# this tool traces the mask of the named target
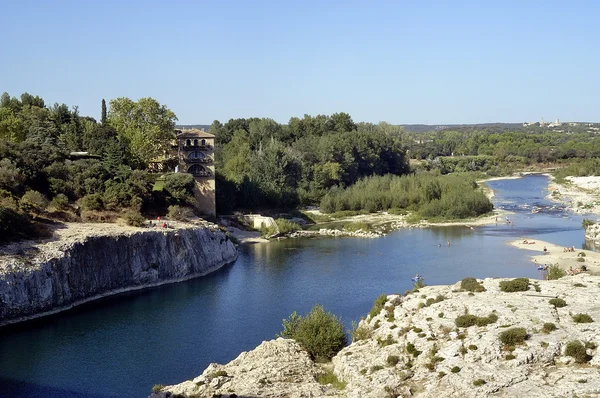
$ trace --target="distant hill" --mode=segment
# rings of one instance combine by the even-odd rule
[[[204,129],[207,133],[210,126],[211,125],[205,125],[197,124],[195,125],[176,125],[175,128],[178,129],[197,129],[201,130]]]
[[[504,131],[509,130],[514,131],[523,129],[522,123],[485,123],[481,124],[454,124],[436,125],[414,124],[400,124],[407,132],[424,132],[444,130],[458,130],[462,131],[467,130],[473,130],[482,129]]]

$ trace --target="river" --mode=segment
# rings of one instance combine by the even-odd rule
[[[416,273],[424,274],[426,284],[452,284],[467,276],[482,277],[542,277],[528,257],[532,253],[507,246],[506,241],[524,236],[544,240],[564,246],[585,247],[580,216],[566,216],[563,208],[545,199],[548,177],[531,175],[521,179],[491,181],[487,184],[495,191],[494,205],[515,213],[510,216],[512,222],[475,228],[457,227],[400,230],[378,240],[354,238],[286,240],[240,247],[239,258],[234,264],[205,277],[181,283],[116,296],[87,304],[60,314],[0,329],[0,395],[12,397],[69,398],[147,397],[154,384],[173,384],[195,377],[211,362],[226,363],[243,351],[251,350],[262,341],[273,338],[281,329],[281,321],[293,311],[305,313],[317,302],[340,317],[349,329],[352,322],[367,314],[375,298],[382,293],[401,293],[412,287],[410,279]],[[533,205],[540,209],[538,213],[532,214]]]

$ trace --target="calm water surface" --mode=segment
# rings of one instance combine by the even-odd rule
[[[506,241],[527,236],[566,246],[584,247],[584,240],[580,217],[565,215],[565,210],[544,199],[548,181],[544,176],[529,176],[523,179],[493,181],[488,184],[495,192],[495,205],[514,212],[509,225],[499,218],[499,224],[473,229],[462,227],[401,230],[379,239],[333,239],[291,240],[241,247],[236,263],[204,278],[105,299],[64,313],[0,330],[0,393],[13,397],[147,397],[154,384],[173,384],[195,377],[211,362],[226,363],[243,351],[252,349],[262,341],[273,338],[281,329],[281,320],[294,311],[304,313],[317,303],[340,316],[349,329],[352,320],[358,320],[368,312],[374,299],[381,293],[401,293],[411,287],[410,277],[418,272],[424,275],[427,284],[452,284],[465,277],[540,277],[527,252],[507,246]],[[541,208],[537,214],[531,214],[533,206]]]

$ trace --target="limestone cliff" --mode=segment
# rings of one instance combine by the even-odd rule
[[[205,223],[201,225],[180,225],[173,229],[166,230],[149,228],[143,229],[103,225],[99,224],[93,233],[81,232],[64,238],[65,232],[57,231],[58,240],[33,245],[27,248],[4,247],[0,260],[0,325],[11,323],[24,319],[59,311],[96,298],[125,291],[193,278],[211,272],[236,259],[237,251],[233,243],[215,226]],[[85,228],[91,229],[88,223]]]
[[[530,398],[600,396],[600,356],[597,349],[600,344],[600,307],[596,299],[600,294],[600,276],[578,275],[553,281],[530,281],[526,291],[505,292],[500,289],[500,279],[485,279],[482,283],[484,292],[469,292],[461,289],[461,285],[426,287],[405,296],[391,294],[377,316],[360,321],[361,338],[339,352],[328,366],[342,383],[341,389],[319,384],[316,378],[327,369],[312,362],[294,341],[281,339],[265,342],[253,351],[245,353],[226,365],[211,364],[199,377],[181,384],[160,389],[153,397],[322,397],[329,396],[358,398],[403,397],[524,397]],[[573,356],[572,345],[575,340],[578,355]],[[521,328],[522,342],[514,328]],[[548,302],[553,298],[561,298],[564,302]],[[507,336],[512,336],[516,340],[506,343]],[[589,318],[577,314],[587,314]]]

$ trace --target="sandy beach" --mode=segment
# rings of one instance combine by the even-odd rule
[[[596,275],[600,275],[600,253],[592,251],[580,249],[576,249],[575,252],[564,252],[564,247],[547,242],[524,237],[508,243],[512,246],[521,249],[532,251],[532,262],[536,265],[558,265],[561,269],[568,270],[571,266],[574,270],[584,264],[587,268],[589,274]],[[585,261],[581,262],[577,261],[581,252],[585,253]],[[547,255],[543,251],[545,246],[547,249]],[[524,243],[525,240],[529,243]]]

